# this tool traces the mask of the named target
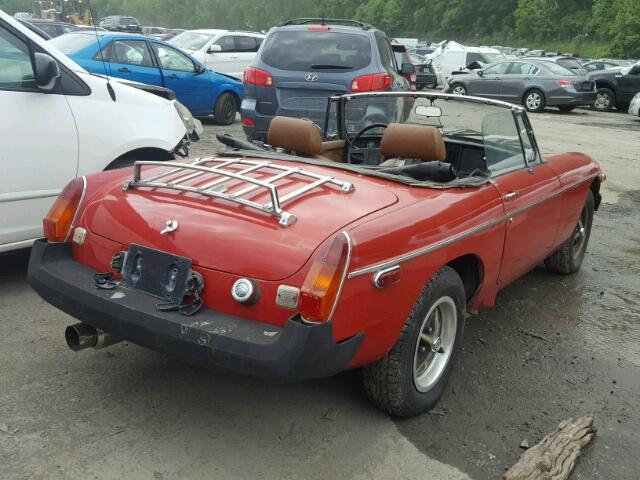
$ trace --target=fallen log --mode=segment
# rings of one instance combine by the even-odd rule
[[[539,443],[526,451],[521,457],[503,476],[503,480],[567,480],[572,471],[583,448],[591,441],[595,434],[592,417],[584,416],[575,420],[571,419],[563,421],[555,431],[548,435]]]

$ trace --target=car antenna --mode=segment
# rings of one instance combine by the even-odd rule
[[[97,27],[95,23],[95,17],[93,9],[90,0],[87,0],[87,4],[90,12],[91,18],[91,22],[97,41],[99,48],[100,56],[104,69],[107,82],[107,89],[111,98],[115,103],[116,99],[115,91],[112,86],[110,82],[110,78],[107,67],[100,39],[100,35],[98,34]]]

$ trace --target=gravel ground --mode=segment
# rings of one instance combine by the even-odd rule
[[[129,479],[221,478],[226,479],[291,478],[367,478],[496,479],[523,453],[519,446],[524,439],[534,444],[566,417],[593,414],[598,433],[579,461],[572,479],[638,479],[640,434],[640,216],[639,121],[620,113],[604,114],[578,110],[565,116],[554,112],[532,116],[539,142],[544,152],[583,151],[598,159],[609,177],[604,188],[604,202],[596,216],[589,250],[581,272],[571,277],[555,276],[540,267],[499,294],[497,307],[469,318],[463,353],[438,410],[415,419],[395,421],[368,405],[363,395],[358,372],[347,372],[330,379],[275,386],[192,367],[125,342],[105,350],[71,353],[64,344],[62,329],[73,320],[41,301],[25,282],[28,252],[0,256],[0,478]],[[207,121],[204,139],[193,147],[194,156],[218,149],[214,132],[241,133],[240,124],[221,128]]]

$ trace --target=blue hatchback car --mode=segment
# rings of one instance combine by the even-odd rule
[[[328,98],[335,95],[376,91],[405,91],[411,88],[404,76],[416,71],[411,64],[398,65],[389,39],[383,32],[369,25],[352,20],[303,18],[286,21],[271,29],[251,65],[244,72],[244,99],[241,106],[242,125],[245,133],[250,139],[265,139],[271,119],[276,115],[310,119],[324,130]]]
[[[242,84],[239,79],[209,70],[197,61],[180,50],[162,41],[136,34],[86,31],[69,33],[50,40],[52,44],[89,72],[121,78],[142,83],[165,87],[175,92],[177,100],[186,106],[194,116],[207,116],[213,114],[216,122],[223,125],[229,125],[233,122],[243,97]]]

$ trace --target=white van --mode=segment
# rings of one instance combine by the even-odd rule
[[[29,247],[35,239],[42,237],[42,220],[55,199],[69,181],[83,175],[130,164],[136,159],[170,160],[176,150],[183,147],[187,129],[173,102],[106,78],[89,74],[63,54],[4,12],[0,11],[0,101],[2,118],[0,128],[0,252]]]
[[[244,71],[252,62],[265,36],[259,33],[210,29],[201,29],[199,30],[191,30],[183,32],[169,40],[171,44],[181,49],[205,65],[208,69],[234,76],[242,80]]]
[[[437,76],[439,85],[446,85],[446,81],[448,77],[452,76],[452,72],[464,70],[467,66],[476,62],[482,66],[506,60],[506,56],[499,51],[492,48],[484,47],[468,47],[453,41],[448,42],[440,45],[434,52],[426,57],[432,60],[432,65]]]

